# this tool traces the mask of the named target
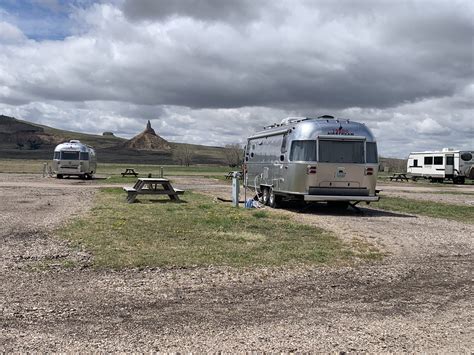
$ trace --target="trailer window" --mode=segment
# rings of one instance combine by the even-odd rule
[[[366,145],[366,163],[376,163],[378,162],[377,147],[375,142],[367,142]]]
[[[424,165],[432,165],[433,163],[433,157],[424,157]]]
[[[446,159],[446,165],[454,165],[454,157],[452,156],[447,156]]]
[[[441,156],[435,156],[434,159],[434,165],[443,165],[443,157]]]
[[[61,153],[61,159],[64,160],[79,160],[79,152],[71,151],[64,151],[62,152]]]
[[[53,159],[59,160],[60,158],[60,152],[54,152],[54,158]]]
[[[342,141],[320,140],[319,143],[319,162],[336,163],[354,163],[359,164],[364,163],[364,141]]]
[[[89,153],[87,152],[81,152],[80,155],[80,160],[89,160]]]
[[[468,152],[466,153],[461,154],[461,159],[464,161],[468,161],[472,160],[473,156],[471,153]]]
[[[293,141],[291,146],[290,157],[290,161],[316,161],[316,141]]]
[[[288,134],[284,134],[283,136],[281,148],[281,153],[286,153],[287,151],[287,142]]]
[[[414,159],[413,162],[413,167],[418,167],[418,159]]]

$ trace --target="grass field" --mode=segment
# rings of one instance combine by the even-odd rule
[[[373,207],[398,212],[422,215],[425,216],[438,218],[442,218],[473,224],[474,222],[474,206],[466,206],[418,200],[395,197],[388,197],[384,196],[377,202],[373,204]]]
[[[115,179],[121,177],[120,173],[126,170],[124,168],[133,167],[139,173],[141,177],[145,177],[150,173],[154,176],[160,176],[161,168],[163,166],[164,174],[169,176],[171,175],[175,176],[188,175],[211,176],[219,176],[228,172],[233,169],[227,166],[211,165],[192,165],[188,167],[177,165],[146,164],[110,163],[99,163],[97,170],[97,175],[102,175],[109,176]],[[51,163],[51,161],[36,160],[8,159],[0,160],[0,173],[42,173],[43,169],[43,164],[46,162]]]
[[[142,198],[140,203],[130,204],[125,203],[125,194],[119,189],[102,189],[97,198],[96,205],[87,216],[76,220],[56,232],[58,235],[94,253],[94,266],[101,268],[158,267],[204,266],[209,265],[251,266],[277,266],[287,264],[323,264],[347,261],[356,256],[365,259],[376,259],[381,257],[377,250],[366,244],[357,242],[347,245],[330,233],[321,229],[296,223],[279,215],[260,210],[237,209],[225,204],[215,202],[207,196],[187,192],[182,198],[185,202],[180,203]]]

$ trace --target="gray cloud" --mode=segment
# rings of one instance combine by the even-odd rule
[[[260,1],[248,0],[234,0],[230,1],[214,0],[176,0],[172,1],[160,0],[125,0],[123,7],[123,11],[126,16],[133,20],[164,20],[173,17],[190,17],[205,21],[226,21],[235,22],[242,21],[247,22],[260,17],[260,13],[265,7],[269,6],[269,2],[265,0]]]

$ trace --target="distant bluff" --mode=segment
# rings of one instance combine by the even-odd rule
[[[136,136],[124,143],[124,145],[126,148],[138,150],[159,151],[164,151],[171,150],[169,143],[164,139],[158,135],[156,133],[152,127],[150,121],[148,121],[145,130]]]

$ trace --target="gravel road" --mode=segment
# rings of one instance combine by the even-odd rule
[[[73,251],[66,242],[54,238],[51,231],[57,226],[89,209],[98,183],[67,180],[43,179],[35,175],[0,174],[0,191],[1,285],[0,296],[1,316],[0,351],[235,351],[265,350],[271,351],[368,352],[430,351],[471,353],[474,349],[472,324],[473,248],[474,225],[424,217],[386,212],[366,207],[362,216],[351,212],[331,213],[321,206],[299,210],[279,210],[271,212],[285,214],[300,221],[330,230],[348,242],[355,238],[378,245],[388,256],[381,262],[360,264],[350,267],[310,267],[235,269],[226,267],[108,271],[95,271],[87,267],[92,257],[85,251]],[[196,178],[173,178],[177,187],[192,188],[216,196],[229,197],[229,184]],[[68,269],[60,266],[67,260],[79,261],[83,268]],[[31,266],[46,261],[52,266],[43,270],[32,270]],[[462,190],[466,195],[451,195],[470,200],[473,187]],[[417,190],[414,186],[413,195],[429,195],[430,191]]]

